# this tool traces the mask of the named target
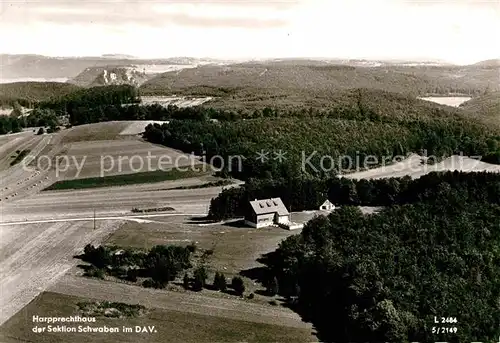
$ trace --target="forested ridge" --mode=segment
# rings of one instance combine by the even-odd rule
[[[216,220],[239,217],[243,216],[248,202],[256,198],[260,199],[281,197],[285,205],[295,211],[316,210],[327,199],[338,205],[365,206],[386,206],[419,203],[431,204],[438,199],[445,199],[452,191],[464,203],[476,203],[480,202],[500,205],[500,174],[484,172],[469,173],[456,171],[432,172],[417,179],[412,179],[408,177],[366,180],[366,179],[356,180],[336,177],[328,178],[312,178],[251,179],[239,188],[228,188],[211,201],[210,211],[209,215]]]
[[[322,61],[275,61],[251,62],[220,66],[208,65],[161,74],[141,85],[142,94],[163,94],[168,93],[183,94],[214,95],[222,97],[217,101],[217,106],[236,105],[240,102],[246,106],[255,104],[252,99],[277,94],[287,97],[287,103],[295,105],[308,98],[314,99],[314,94],[327,94],[334,97],[335,92],[347,89],[364,88],[402,93],[417,96],[432,94],[464,94],[476,96],[488,90],[498,90],[498,67],[459,66],[404,66],[358,67],[334,64]],[[236,102],[231,97],[235,96]]]
[[[26,107],[32,108],[39,102],[67,95],[79,89],[79,87],[68,83],[52,82],[14,82],[16,83],[0,84],[0,106],[12,106],[16,103]]]
[[[227,119],[219,114],[229,113],[213,110],[202,113],[201,120],[173,120],[167,125],[151,125],[146,128],[144,138],[152,142],[162,144],[190,153],[204,155],[209,162],[214,156],[221,156],[225,162],[224,173],[246,180],[251,177],[267,178],[295,177],[305,172],[318,176],[329,176],[349,167],[347,159],[364,161],[366,156],[375,156],[381,165],[386,159],[426,150],[428,155],[433,155],[439,158],[461,153],[465,155],[482,156],[488,162],[498,162],[500,136],[495,126],[489,126],[456,110],[391,93],[368,90],[351,90],[333,107],[320,110],[311,109],[285,110],[268,108],[243,115],[234,114]],[[273,152],[280,151],[286,152],[286,161],[272,160]],[[263,151],[271,153],[268,161],[257,160],[258,154]],[[237,160],[230,164],[231,156],[244,156],[242,169]],[[320,168],[322,156],[329,156],[328,163],[324,168]],[[309,162],[307,170],[303,170],[303,161],[314,153]],[[207,119],[220,119],[212,123]],[[235,120],[240,117],[246,120]],[[332,168],[330,160],[334,163]]]
[[[241,187],[227,189],[211,202],[210,215],[214,220],[242,216],[249,200],[257,198],[281,197],[286,205],[296,211],[318,209],[325,199],[329,199],[339,207],[329,215],[320,215],[309,221],[301,232],[282,241],[276,251],[263,255],[258,261],[264,265],[262,272],[248,274],[265,285],[276,279],[279,292],[303,319],[313,324],[322,342],[427,342],[442,341],[453,342],[490,341],[499,337],[500,329],[500,175],[495,173],[467,173],[455,171],[442,173],[432,172],[413,181],[410,177],[373,180],[354,180],[336,177],[331,179],[251,180]],[[366,215],[353,205],[385,206],[379,213]],[[434,317],[455,317],[457,322],[435,324]],[[437,333],[438,328],[447,327],[457,331]]]

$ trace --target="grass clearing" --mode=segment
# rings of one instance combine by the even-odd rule
[[[153,144],[136,139],[124,139],[108,140],[86,141],[61,145],[67,150],[64,154],[70,158],[69,168],[61,173],[61,179],[72,179],[81,178],[100,177],[103,170],[105,176],[121,174],[126,174],[150,171],[160,169],[168,170],[169,168],[189,166],[200,163],[196,157],[166,147]],[[55,157],[52,165],[55,166]],[[80,170],[78,164],[82,166]]]
[[[224,272],[227,276],[238,273],[242,270],[260,266],[256,260],[260,255],[274,250],[282,239],[299,232],[297,231],[289,231],[278,228],[268,228],[256,229],[235,224],[216,224],[200,226],[200,221],[187,217],[176,216],[178,217],[156,217],[153,223],[143,223],[129,222],[125,223],[109,237],[105,244],[144,249],[149,249],[156,245],[187,245],[194,241],[199,249],[214,251],[207,260],[207,269]]]
[[[124,129],[130,125],[130,122],[110,121],[112,122],[107,122],[90,124],[75,126],[70,129],[63,132],[62,144],[69,143],[89,141],[109,140],[113,140],[119,138],[121,133]]]
[[[51,292],[44,292],[20,311],[0,328],[0,341],[5,342],[26,342],[49,343],[69,342],[76,343],[84,342],[90,343],[129,342],[139,343],[144,342],[152,343],[177,342],[195,343],[202,342],[308,342],[315,341],[309,330],[243,321],[198,314],[162,309],[150,309],[145,316],[134,318],[119,318],[97,317],[95,323],[86,324],[78,323],[59,323],[53,324],[35,323],[31,320],[34,315],[52,317],[62,317],[79,315],[78,303],[91,300],[86,298],[63,295]],[[127,333],[123,332],[113,333],[34,333],[31,329],[36,326],[41,327],[48,325],[74,327],[79,325],[97,327],[116,327],[121,330],[123,326],[130,327],[135,331],[135,326],[154,326],[156,333]]]
[[[175,169],[167,171],[157,170],[156,171],[135,173],[131,174],[117,175],[77,179],[58,181],[43,190],[45,191],[50,190],[57,190],[82,189],[108,187],[152,183],[195,177],[206,175],[206,172],[191,170],[182,171]]]

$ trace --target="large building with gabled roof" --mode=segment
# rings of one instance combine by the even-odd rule
[[[276,224],[285,224],[290,222],[290,214],[280,198],[273,198],[269,199],[266,199],[250,201],[248,208],[245,214],[245,223],[250,226],[257,228],[267,227]]]

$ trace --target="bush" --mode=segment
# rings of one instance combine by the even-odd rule
[[[127,273],[126,274],[126,279],[127,281],[136,282],[139,272],[137,269],[128,269]]]
[[[188,276],[187,273],[185,273],[183,279],[183,285],[184,289],[188,290],[189,288],[189,281],[190,281]]]
[[[197,247],[195,243],[193,242],[187,246],[188,251],[191,253],[195,253],[197,249]]]
[[[152,279],[148,279],[144,281],[143,280],[142,286],[146,288],[150,288],[163,289],[165,288],[165,284],[161,282],[156,281]]]
[[[91,277],[99,278],[100,279],[104,279],[105,273],[103,269],[97,268],[93,266],[91,266],[84,274],[84,276]]]
[[[239,296],[242,296],[245,290],[245,288],[244,283],[242,278],[238,276],[234,276],[236,277],[233,277],[231,284],[232,287]]]
[[[216,272],[213,285],[215,289],[221,291],[225,291],[227,287],[226,279],[223,273]]]
[[[146,288],[152,288],[154,287],[154,283],[153,280],[149,279],[143,281],[142,286]]]
[[[37,135],[43,135],[45,132],[44,128],[42,127],[40,127],[37,133]]]

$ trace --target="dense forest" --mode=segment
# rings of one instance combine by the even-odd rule
[[[460,107],[463,109],[471,112],[481,116],[485,119],[489,119],[492,123],[498,123],[500,119],[500,91],[495,92],[490,92],[486,94],[472,99],[464,103]]]
[[[433,203],[436,199],[445,198],[451,192],[455,192],[455,198],[464,203],[486,202],[500,205],[500,174],[484,172],[475,173],[455,172],[432,172],[417,179],[413,179],[409,177],[367,180],[367,179],[356,180],[335,177],[322,179],[318,178],[264,179],[250,179],[242,187],[226,189],[211,201],[210,216],[217,220],[243,216],[248,201],[255,199],[281,197],[285,205],[295,211],[310,210],[317,210],[322,203],[327,199],[338,205],[386,206],[419,203]]]
[[[449,342],[492,341],[498,339],[500,332],[500,249],[500,207],[495,204],[461,201],[460,193],[450,190],[448,199],[444,198],[431,204],[416,204],[390,207],[377,214],[363,215],[358,208],[348,206],[337,210],[327,217],[320,216],[308,222],[301,233],[285,239],[276,251],[265,255],[261,260],[266,266],[267,279],[277,278],[280,294],[290,298],[294,309],[306,320],[313,323],[322,342],[427,342],[444,341]],[[458,328],[448,333],[437,333],[438,328]],[[441,317],[455,317],[456,321],[441,323]],[[438,318],[440,323],[434,323],[434,317]]]
[[[41,109],[49,109],[55,111],[59,116],[68,115],[71,125],[78,125],[103,121],[108,121],[108,113],[113,113],[116,109],[121,107],[126,104],[140,103],[140,99],[136,88],[129,85],[94,87],[86,89],[81,89],[64,96],[41,102],[35,107]]]
[[[34,109],[29,116],[21,116],[21,112],[16,107],[20,105],[15,104],[13,112],[15,112],[8,116],[0,116],[0,134],[14,133],[19,132],[24,128],[33,127],[47,127],[49,132],[54,132],[61,123],[60,117],[53,111],[49,110]]]
[[[366,156],[375,156],[381,165],[387,158],[425,150],[438,158],[461,153],[465,155],[482,156],[489,162],[496,162],[499,156],[500,138],[496,127],[483,124],[452,109],[389,93],[365,90],[349,91],[350,96],[333,108],[321,110],[305,109],[286,111],[268,108],[261,111],[257,110],[240,120],[220,120],[216,122],[206,120],[221,112],[207,110],[204,120],[175,120],[166,125],[151,125],[146,128],[144,136],[146,140],[204,156],[210,162],[214,156],[221,156],[224,161],[223,172],[244,180],[252,177],[265,178],[298,177],[303,171],[303,161],[313,154],[305,172],[321,177],[330,176],[341,170],[349,168],[348,161],[364,161]],[[286,152],[286,161],[278,161],[272,158],[274,152]],[[268,161],[257,160],[258,154],[263,151],[270,153]],[[329,158],[323,164],[324,168],[319,168],[323,155]],[[244,160],[240,162],[235,156],[243,156]]]
[[[13,106],[17,103],[25,107],[32,108],[39,102],[67,95],[79,89],[79,87],[68,83],[50,82],[15,82],[17,83],[0,84],[0,106]]]
[[[172,281],[184,270],[192,267],[190,260],[192,252],[194,251],[194,246],[180,247],[182,246],[167,246],[159,245],[155,246],[148,251],[137,251],[129,248],[123,249],[119,247],[100,246],[96,247],[89,244],[84,247],[84,252],[80,257],[84,262],[88,262],[92,265],[86,268],[86,275],[103,278],[106,273],[113,276],[135,282],[139,277],[143,278],[147,278],[143,284],[149,287],[164,288],[168,282]],[[119,250],[120,254],[116,253]]]

